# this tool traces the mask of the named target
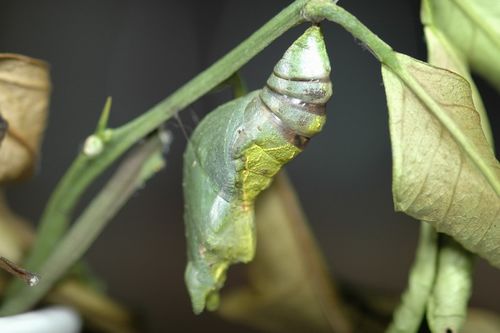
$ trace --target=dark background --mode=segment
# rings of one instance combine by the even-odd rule
[[[193,0],[159,1],[66,1],[0,1],[0,51],[21,53],[46,60],[51,64],[53,87],[50,115],[38,174],[33,180],[9,190],[10,203],[20,213],[36,222],[56,183],[77,153],[85,137],[93,131],[107,95],[114,97],[110,125],[119,126],[139,115],[219,58],[286,6],[291,1],[197,1]],[[315,138],[306,151],[287,167],[330,268],[336,277],[366,286],[398,293],[404,288],[417,237],[418,222],[394,212],[391,197],[391,157],[385,100],[378,62],[350,35],[334,24],[324,23],[324,30],[333,70],[334,96],[328,107],[329,120],[322,134]],[[248,332],[243,328],[227,323],[208,313],[194,318],[183,282],[185,247],[182,217],[181,158],[186,140],[176,123],[170,123],[174,137],[167,168],[132,199],[99,238],[87,255],[96,272],[106,280],[110,294],[142,314],[149,332],[213,332]],[[425,59],[425,48],[418,16],[419,1],[383,0],[374,1],[346,0],[340,3],[397,50],[420,59]],[[301,26],[286,33],[244,67],[243,75],[251,89],[260,88],[283,52],[306,27]],[[478,259],[472,304],[500,311],[500,272]],[[229,92],[207,95],[182,113],[183,123],[189,131],[204,114],[230,97]],[[479,82],[496,133],[500,133],[500,97],[486,83]]]

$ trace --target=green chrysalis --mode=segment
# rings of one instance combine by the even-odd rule
[[[325,122],[325,105],[333,93],[329,77],[330,65],[321,31],[318,26],[312,26],[294,42],[275,67],[264,88],[220,106],[203,119],[194,132],[184,156],[184,184],[186,233],[188,245],[188,261],[185,278],[195,313],[201,313],[205,307],[213,311],[218,305],[218,290],[223,286],[228,265],[239,262],[249,262],[253,258],[255,250],[254,202],[258,194],[268,186],[281,167],[302,151],[310,138],[321,130]]]

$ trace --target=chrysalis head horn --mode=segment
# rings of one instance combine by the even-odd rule
[[[322,33],[319,26],[316,25],[311,27],[290,46],[274,69],[276,75],[286,79],[297,80],[310,80],[325,79],[329,78],[331,68]]]
[[[320,132],[326,119],[326,104],[332,95],[332,84],[330,78],[331,67],[322,33],[319,26],[313,26],[308,29],[290,46],[276,66],[261,94],[262,101],[281,121],[284,127],[305,139],[298,142],[307,142],[309,138]]]

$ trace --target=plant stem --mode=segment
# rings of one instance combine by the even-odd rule
[[[304,8],[304,16],[307,17],[323,18],[338,24],[351,33],[354,37],[362,42],[380,62],[394,69],[400,67],[396,58],[395,53],[391,47],[377,36],[355,17],[344,9],[338,6],[334,2],[327,0],[317,0],[315,1],[310,1]]]
[[[171,117],[228,78],[274,40],[292,27],[304,21],[301,12],[303,7],[307,0],[298,0],[286,8],[234,49],[206,70],[187,83],[170,96],[139,117],[127,124],[113,131],[111,138],[106,144],[103,152],[98,156],[90,158],[82,154],[79,155],[57,186],[46,207],[41,219],[36,243],[26,263],[26,267],[37,270],[52,251],[60,238],[67,228],[73,210],[80,197],[91,183],[97,177],[112,163],[134,144]]]
[[[0,312],[1,316],[10,315],[24,311],[35,305],[64,274],[73,265],[77,262],[112,218],[140,186],[163,166],[163,160],[161,156],[163,149],[163,144],[157,134],[135,150],[124,162],[102,191],[94,199],[68,232],[45,262],[40,272],[42,278],[37,286],[33,288],[25,287],[6,301]]]

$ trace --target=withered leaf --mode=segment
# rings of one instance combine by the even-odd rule
[[[4,139],[0,147],[0,182],[4,183],[22,178],[30,175],[33,171],[46,121],[49,101],[50,85],[48,66],[45,62],[21,55],[11,54],[0,54],[0,114],[8,122],[8,128]]]
[[[460,53],[442,32],[430,23],[428,23],[424,29],[426,42],[428,50],[428,62],[433,65],[452,71],[464,77],[470,85],[474,105],[476,110],[480,114],[481,127],[490,145],[493,145],[493,138],[486,111],[482,99],[470,73],[467,65]]]
[[[287,179],[280,174],[271,187],[257,200],[256,219],[258,240],[256,258],[248,265],[249,273],[249,285],[223,296],[220,311],[221,315],[231,320],[240,321],[268,332],[349,332],[350,330],[338,298],[324,265],[321,255],[307,226],[299,204]]]
[[[434,67],[401,54],[397,54],[401,70],[397,74],[384,66],[382,71],[387,95],[390,117],[390,127],[393,157],[393,195],[396,210],[402,211],[417,219],[431,223],[437,230],[453,237],[469,250],[485,258],[495,266],[500,268],[500,166],[482,130],[479,116],[472,101],[470,86],[464,78],[450,71]]]

